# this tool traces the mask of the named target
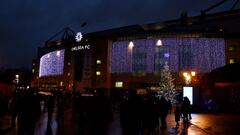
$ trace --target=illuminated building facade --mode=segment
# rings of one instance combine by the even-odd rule
[[[163,22],[144,25],[136,25],[103,31],[85,34],[80,42],[75,42],[74,33],[70,34],[61,40],[53,40],[38,50],[38,56],[33,65],[33,70],[32,87],[41,88],[60,88],[68,90],[75,90],[80,91],[87,88],[100,88],[113,89],[117,88],[124,89],[138,89],[158,84],[159,80],[159,73],[166,61],[171,71],[174,76],[176,85],[181,81],[180,73],[186,70],[195,70],[198,75],[204,74],[224,65],[234,63],[240,60],[239,48],[240,40],[239,34],[240,30],[238,26],[240,22],[240,10],[235,10],[226,12],[200,16],[184,18]]]

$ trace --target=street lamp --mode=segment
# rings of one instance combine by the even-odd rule
[[[17,73],[15,76],[14,82],[16,86],[15,85],[16,89],[18,88],[19,80],[19,75]]]
[[[16,84],[20,83],[19,82],[19,75],[17,74],[16,73],[15,78]]]
[[[183,89],[183,97],[188,97],[188,100],[189,98],[191,104],[193,104],[194,95],[192,94],[194,93],[193,90],[194,92],[193,86],[189,86],[190,85],[192,81],[194,76],[196,76],[196,72],[194,71],[185,71],[187,72],[183,72],[183,75],[185,80],[185,84],[188,85],[188,86],[184,86]]]
[[[184,80],[185,78],[185,82],[188,86],[191,82],[193,77],[196,76],[196,72],[195,71],[191,71],[189,72],[183,72]]]

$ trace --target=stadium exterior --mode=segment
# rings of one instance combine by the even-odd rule
[[[215,69],[226,65],[235,63],[240,60],[240,10],[231,11],[191,17],[182,16],[180,19],[143,25],[134,25],[92,33],[84,34],[80,42],[76,42],[75,37],[75,33],[71,29],[67,28],[60,32],[61,37],[59,38],[56,36],[47,41],[44,47],[38,48],[38,54],[37,58],[33,60],[32,71],[32,76],[31,87],[34,88],[47,90],[54,89],[60,89],[68,91],[78,91],[83,92],[87,89],[92,89],[103,88],[107,90],[120,89],[147,89],[151,87],[157,86],[160,78],[159,73],[167,61],[171,72],[175,79],[174,81],[178,90],[181,90],[185,83],[182,74],[185,71],[196,71],[195,81],[194,79],[191,85],[195,85],[203,74],[208,73]]]

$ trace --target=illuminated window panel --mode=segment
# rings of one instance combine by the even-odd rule
[[[96,75],[99,76],[101,75],[101,72],[100,71],[96,71]]]
[[[191,106],[193,103],[193,87],[183,87],[183,97],[187,97],[190,101]]]
[[[229,47],[229,51],[235,51],[235,47],[231,46]]]
[[[118,88],[122,88],[123,86],[123,82],[122,81],[119,81],[115,82],[115,87]]]
[[[101,64],[102,63],[101,60],[97,60],[96,63],[97,64]]]
[[[235,59],[230,59],[229,62],[231,64],[235,63]]]

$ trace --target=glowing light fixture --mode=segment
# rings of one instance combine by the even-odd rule
[[[159,39],[156,44],[156,46],[162,46],[163,45],[161,40]]]
[[[191,76],[195,76],[196,74],[196,72],[192,71],[191,74]]]
[[[190,81],[191,80],[191,76],[189,75],[187,75],[186,78],[187,81]]]
[[[229,62],[231,64],[235,63],[235,59],[230,59]]]
[[[184,75],[185,82],[187,85],[191,83],[193,77],[196,76],[196,72],[195,71],[191,71],[189,72],[183,72],[183,77]]]
[[[60,56],[60,51],[57,51],[57,56]]]
[[[101,64],[101,60],[97,60],[96,63],[97,64]]]
[[[134,47],[134,43],[131,41],[128,46],[129,48],[133,48]]]
[[[188,73],[186,72],[184,72],[183,75],[185,77],[187,77]]]
[[[101,75],[101,72],[100,71],[96,71],[96,75],[99,75],[97,76]]]

